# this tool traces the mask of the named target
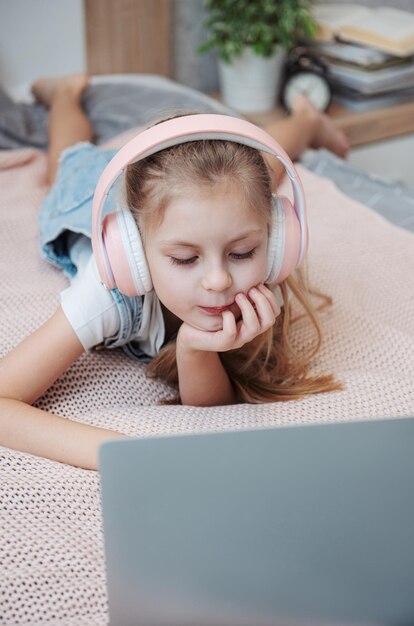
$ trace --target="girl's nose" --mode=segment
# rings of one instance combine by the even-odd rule
[[[202,280],[202,284],[203,288],[207,290],[218,291],[223,291],[229,288],[232,284],[232,279],[231,275],[224,266],[216,266],[205,273]]]

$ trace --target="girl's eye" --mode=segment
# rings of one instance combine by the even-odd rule
[[[245,253],[232,253],[232,257],[237,260],[252,258],[255,253],[256,248],[255,250],[255,248]]]
[[[189,265],[193,263],[197,260],[198,256],[194,256],[187,259],[181,259],[173,257],[169,257],[171,264],[176,265]],[[240,260],[252,258],[255,253],[256,248],[244,253],[231,253],[231,257],[235,260]]]
[[[170,259],[171,264],[176,265],[186,265],[191,264],[195,261],[197,257],[196,258],[195,256],[188,259],[180,259],[173,257],[169,257]]]

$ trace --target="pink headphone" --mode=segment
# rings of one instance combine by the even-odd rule
[[[269,235],[267,258],[267,284],[279,283],[291,273],[302,261],[308,247],[308,231],[306,219],[306,209],[303,186],[289,157],[280,145],[267,133],[250,122],[224,115],[210,114],[198,114],[179,117],[158,124],[140,133],[119,150],[105,168],[97,184],[93,199],[92,220],[92,245],[102,283],[109,289],[116,289],[129,296],[142,295],[152,290],[152,282],[137,224],[126,205],[102,219],[102,213],[106,198],[112,186],[127,166],[161,150],[181,143],[206,139],[227,140],[246,145],[275,156],[283,165],[292,183],[294,200],[293,206],[288,198],[273,196],[272,223]]]

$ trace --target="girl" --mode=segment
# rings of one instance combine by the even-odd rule
[[[341,388],[330,376],[308,377],[309,361],[321,343],[319,327],[302,277],[289,277],[280,284],[281,302],[263,282],[266,272],[266,256],[272,190],[281,174],[277,159],[266,156],[268,166],[258,150],[230,141],[219,140],[193,141],[168,148],[126,167],[124,197],[140,229],[154,290],[144,296],[127,297],[116,289],[108,291],[102,286],[89,240],[83,226],[91,214],[90,198],[83,188],[86,180],[94,186],[104,166],[114,154],[99,151],[89,143],[82,143],[59,158],[63,150],[81,141],[91,142],[93,130],[79,103],[88,81],[84,74],[61,79],[36,81],[32,90],[39,100],[50,106],[48,179],[53,185],[41,211],[41,236],[47,256],[74,277],[70,287],[61,294],[61,304],[54,315],[2,360],[0,388],[0,445],[89,469],[97,469],[98,449],[105,440],[126,437],[122,434],[69,420],[31,406],[85,350],[101,344],[109,348],[121,347],[133,358],[148,362],[147,373],[177,386],[181,404],[204,406],[241,402],[266,402],[298,398],[308,394]],[[303,97],[292,116],[268,129],[295,159],[304,148],[324,145],[344,157],[347,149],[346,141],[325,115],[318,114]],[[291,320],[288,292],[300,302],[318,334],[318,344],[310,356],[294,354],[287,338]],[[68,188],[73,195],[62,200],[75,203],[70,212],[78,222],[72,229],[63,228],[56,204]],[[60,230],[52,233],[57,212]]]

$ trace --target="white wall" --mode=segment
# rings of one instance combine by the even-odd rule
[[[0,0],[0,85],[14,97],[23,97],[28,93],[31,82],[38,76],[54,76],[79,71],[86,69],[83,5],[83,0]]]

